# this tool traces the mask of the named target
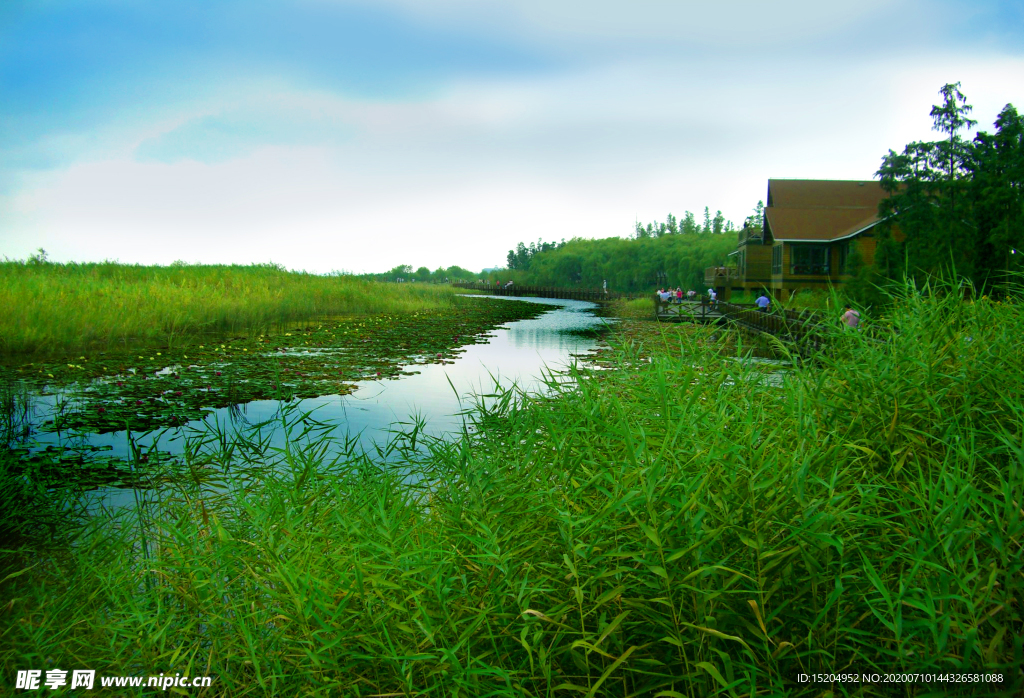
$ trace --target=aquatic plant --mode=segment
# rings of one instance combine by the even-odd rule
[[[534,317],[546,311],[545,306],[501,299],[455,298],[447,308],[396,314],[324,319],[320,322],[288,325],[254,337],[223,337],[218,341],[173,350],[119,351],[67,357],[63,360],[25,362],[0,370],[0,379],[25,391],[29,385],[47,394],[60,394],[63,407],[37,427],[43,431],[112,432],[128,430],[137,432],[177,426],[205,417],[209,410],[262,399],[287,399],[347,394],[358,380],[394,378],[413,365],[450,362],[466,345],[487,341],[487,332],[505,322]],[[0,387],[0,407],[13,404]],[[6,409],[0,416],[16,414]],[[1,428],[13,421],[0,421]]]

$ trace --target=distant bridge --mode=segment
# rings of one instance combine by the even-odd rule
[[[482,291],[491,295],[508,296],[530,296],[550,298],[581,300],[596,302],[606,302],[618,299],[646,298],[647,294],[620,293],[601,289],[577,288],[517,285],[491,285],[484,283],[460,282],[453,282],[449,285],[454,287]]]

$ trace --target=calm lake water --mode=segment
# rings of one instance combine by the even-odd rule
[[[550,306],[550,310],[537,318],[512,322],[492,332],[486,343],[465,345],[453,363],[413,365],[400,378],[361,382],[355,391],[345,396],[333,395],[290,401],[293,414],[312,411],[312,419],[333,425],[332,436],[342,442],[347,438],[360,450],[373,451],[375,444],[385,444],[394,429],[408,429],[414,417],[425,422],[424,435],[439,436],[461,432],[464,418],[459,413],[475,404],[475,397],[493,393],[497,384],[535,393],[544,389],[543,374],[562,371],[574,361],[574,355],[584,354],[596,348],[597,340],[577,333],[595,329],[607,322],[595,314],[596,303],[559,299],[521,298],[517,299]],[[217,423],[228,433],[253,430],[251,425],[278,419],[258,432],[274,447],[283,447],[286,438],[280,422],[283,403],[266,399],[216,410],[204,419],[161,433],[133,434],[134,442],[145,449],[157,442],[160,451],[181,454],[188,434],[200,433]],[[130,452],[129,435],[124,431],[104,434],[87,434],[69,437],[102,449],[104,455],[128,459]],[[37,446],[69,444],[68,434],[36,433]],[[37,418],[45,419],[53,404],[53,398],[35,404]],[[101,488],[102,498],[111,504],[124,497],[114,488]],[[471,296],[485,303],[487,296]]]

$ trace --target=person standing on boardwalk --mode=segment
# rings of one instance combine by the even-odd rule
[[[710,304],[710,308],[713,310],[717,307],[717,294],[714,288],[709,288],[708,291],[709,300]]]
[[[848,327],[856,329],[859,325],[861,318],[860,313],[853,309],[851,305],[847,304],[845,307],[845,311],[842,316],[842,320]]]
[[[762,291],[761,295],[755,300],[755,304],[761,312],[767,313],[769,308],[770,303],[770,299],[764,291]]]
[[[603,282],[603,289],[604,295],[607,295],[608,293],[607,281],[606,278]]]
[[[683,293],[681,289],[681,287],[677,287],[675,294],[677,304],[681,304],[683,299]]]

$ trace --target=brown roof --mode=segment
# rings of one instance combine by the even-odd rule
[[[781,180],[769,180],[768,195],[769,204],[764,211],[774,240],[815,241],[826,241],[842,239],[878,222],[877,211],[879,202],[887,196],[876,181]]]

